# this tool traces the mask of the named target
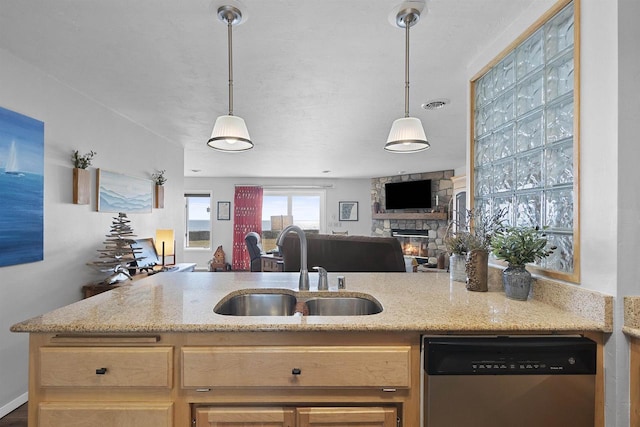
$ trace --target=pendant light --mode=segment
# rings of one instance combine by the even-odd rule
[[[253,147],[245,122],[242,118],[233,115],[233,72],[232,49],[232,26],[239,25],[242,21],[242,14],[240,10],[233,6],[224,5],[220,7],[217,12],[218,19],[227,25],[228,31],[228,57],[229,79],[229,114],[218,117],[214,125],[211,137],[206,144],[213,149],[230,152],[246,151]]]
[[[408,7],[400,10],[396,16],[396,26],[406,29],[405,52],[405,117],[395,120],[393,123],[384,149],[391,152],[398,153],[410,153],[422,151],[430,147],[428,142],[420,119],[409,116],[409,28],[418,22],[420,15],[420,11],[412,7]]]

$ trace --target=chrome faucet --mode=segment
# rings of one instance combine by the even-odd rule
[[[312,268],[318,271],[318,290],[321,291],[325,291],[329,290],[328,279],[327,270],[322,267],[318,266],[315,266]]]
[[[299,290],[309,290],[309,277],[307,267],[307,242],[306,237],[302,229],[295,225],[289,225],[277,236],[276,244],[281,252],[282,252],[281,248],[285,235],[292,231],[296,232],[300,241],[300,265]]]

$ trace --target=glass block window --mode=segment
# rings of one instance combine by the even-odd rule
[[[563,1],[550,12],[548,20],[536,28],[532,28],[482,74],[472,80],[473,121],[472,126],[472,198],[474,207],[491,214],[502,208],[507,212],[509,223],[520,226],[546,226],[549,242],[558,247],[552,256],[541,261],[539,266],[543,271],[556,271],[561,278],[576,281],[578,276],[576,250],[578,246],[577,237],[577,170],[574,157],[578,143],[574,128],[577,111],[574,90],[577,86],[574,64],[578,63],[574,46],[576,14],[574,2]]]

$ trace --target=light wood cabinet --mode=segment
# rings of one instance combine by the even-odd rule
[[[302,407],[298,408],[276,407],[224,407],[218,408],[202,407],[195,410],[195,427],[202,427],[336,427],[397,427],[397,412],[395,407]]]
[[[630,341],[630,426],[636,426],[640,425],[640,339],[631,336]]]
[[[297,408],[297,427],[327,427],[332,426],[351,427],[396,427],[397,417],[396,409],[392,407],[313,407],[309,408]]]
[[[187,388],[218,387],[350,387],[409,388],[411,372],[410,346],[264,346],[260,347],[246,346],[232,347],[187,347],[182,349],[182,385]]]
[[[38,408],[38,427],[84,427],[88,426],[95,427],[171,427],[173,423],[173,405],[169,403],[127,403],[123,402],[113,403],[102,403],[94,402],[90,403],[66,402],[64,403],[39,403]]]
[[[197,408],[195,412],[195,427],[295,427],[295,410],[291,408],[283,408],[279,407],[269,408],[252,407],[214,408],[208,408]]]
[[[417,426],[419,421],[419,334],[402,332],[386,333],[319,332],[306,333],[279,331],[275,332],[229,332],[173,333],[144,335],[124,334],[31,334],[30,341],[29,425],[40,427],[94,426],[99,427],[280,427],[319,426],[396,427],[396,417],[400,415],[402,427]]]
[[[168,388],[172,387],[173,363],[173,349],[169,347],[146,348],[142,347],[115,348],[103,347],[41,347],[40,352],[40,386],[45,387],[153,387]]]

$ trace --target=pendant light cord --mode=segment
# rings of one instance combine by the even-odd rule
[[[409,40],[409,36],[410,28],[413,23],[415,18],[413,14],[408,14],[405,19],[406,36],[405,57],[405,118],[409,118],[409,85],[410,87],[409,78],[409,47],[410,45]]]
[[[233,18],[230,16],[227,17],[228,35],[228,62],[229,84],[229,115],[233,117],[233,69],[232,46],[232,22]]]

